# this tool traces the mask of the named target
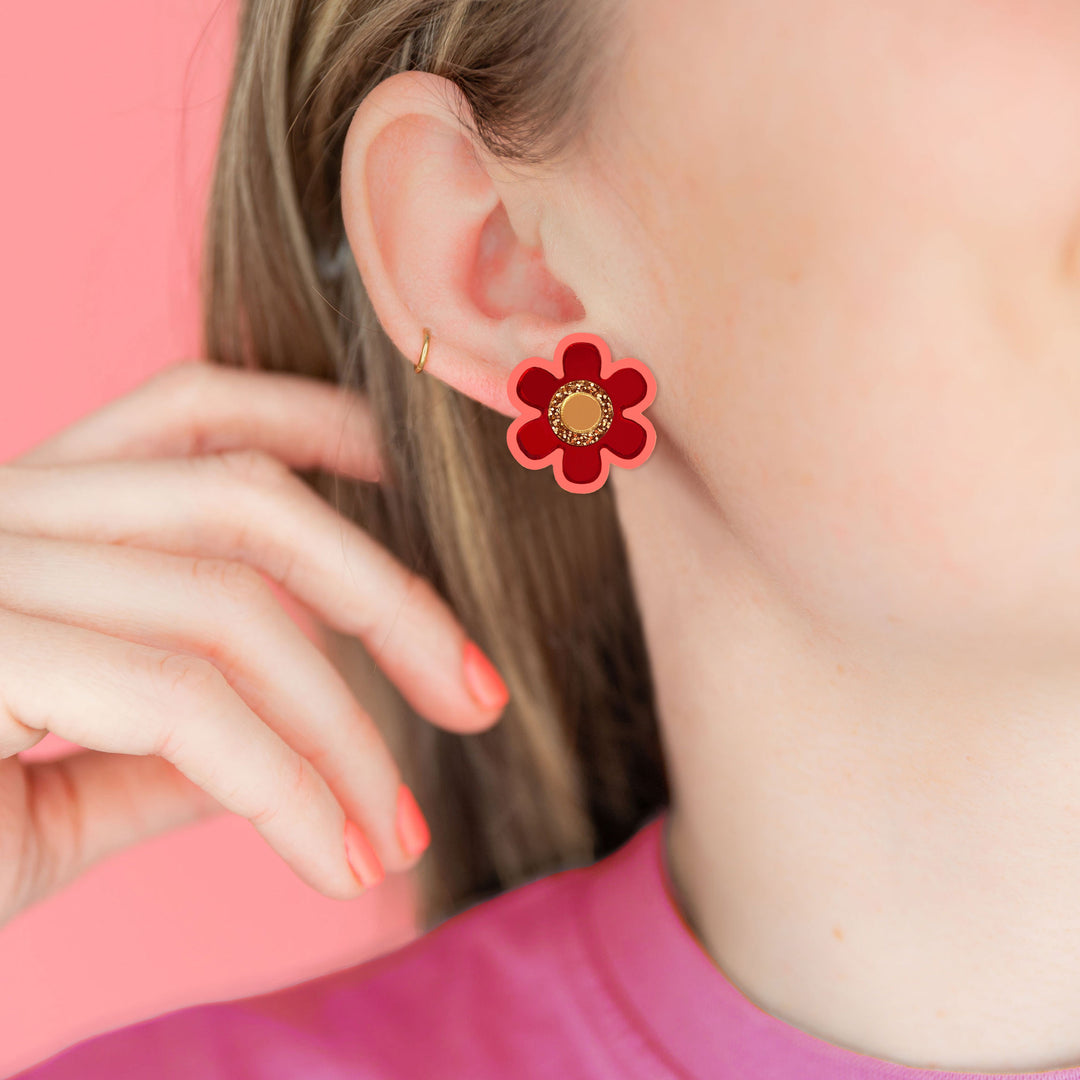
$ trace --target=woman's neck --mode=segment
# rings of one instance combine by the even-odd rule
[[[1034,1071],[1080,1064],[1080,665],[1060,675],[965,659],[845,643],[845,634],[784,598],[737,541],[696,477],[660,440],[647,468],[612,474],[650,653],[672,788],[669,862],[689,922],[725,975],[760,1007],[795,1026],[852,1050],[908,1065],[962,1071]]]

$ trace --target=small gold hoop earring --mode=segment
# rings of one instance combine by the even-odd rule
[[[414,370],[417,374],[422,372],[428,356],[431,333],[428,328],[424,328],[424,338],[420,357],[418,361],[414,366]]]

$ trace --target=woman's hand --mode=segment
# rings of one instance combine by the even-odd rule
[[[384,742],[336,668],[286,614],[260,571],[304,603],[333,628],[358,637],[417,712],[446,729],[467,733],[492,726],[506,702],[499,680],[463,662],[464,630],[435,590],[309,489],[290,469],[317,466],[374,482],[380,473],[366,400],[353,392],[298,375],[243,371],[195,360],[177,363],[0,469],[0,923],[71,880],[91,863],[124,846],[223,809],[245,816],[303,880],[330,897],[348,899],[362,892],[346,858],[345,819],[358,825],[386,870],[402,871],[417,861],[400,847],[394,822],[400,774]],[[57,761],[24,763],[15,755],[39,742],[49,730],[88,749]]]

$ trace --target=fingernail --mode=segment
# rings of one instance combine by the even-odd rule
[[[425,819],[410,789],[402,782],[398,788],[396,825],[399,841],[406,855],[411,857],[424,851],[430,843],[430,831]]]
[[[509,691],[492,663],[473,641],[467,640],[464,647],[463,664],[466,683],[475,700],[485,709],[501,708],[509,700]]]
[[[370,888],[380,883],[384,876],[384,868],[363,832],[351,820],[346,820],[344,833],[346,855],[353,872],[364,887]]]

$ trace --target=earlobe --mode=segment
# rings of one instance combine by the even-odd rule
[[[505,415],[516,414],[505,387],[509,373],[525,356],[550,354],[553,343],[584,324],[585,311],[576,294],[549,272],[536,239],[535,194],[519,171],[508,182],[468,127],[468,106],[458,87],[451,80],[412,70],[392,75],[376,86],[355,110],[344,144],[341,179],[342,214],[350,247],[380,322],[410,364],[417,360],[425,326],[432,329],[430,352],[425,371]]]

